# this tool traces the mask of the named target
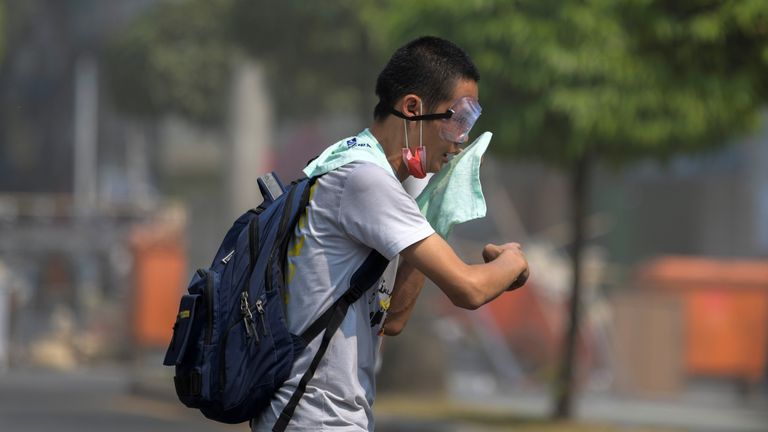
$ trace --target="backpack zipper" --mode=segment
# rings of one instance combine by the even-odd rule
[[[206,283],[205,291],[207,314],[207,324],[205,332],[205,344],[211,344],[212,340],[213,314],[213,284],[212,275],[208,272],[202,269],[198,269],[197,272],[200,277],[205,279]]]
[[[231,331],[241,320],[235,320],[227,329],[223,336],[221,344],[219,348],[219,363],[220,391],[224,392],[223,391],[226,384],[226,374],[225,359],[226,345],[228,336]]]
[[[208,322],[206,336],[206,344],[211,344],[212,340],[213,320],[213,313],[214,308],[213,301],[214,296],[213,289],[213,279],[211,274],[208,274],[207,287],[207,314]]]
[[[248,294],[246,290],[241,293],[240,309],[243,316],[243,321],[245,328],[247,338],[255,337],[257,344],[259,341],[259,336],[254,324],[254,318],[252,313],[251,308],[248,302]],[[259,302],[255,306],[260,307]]]
[[[241,313],[243,317],[242,321],[245,328],[247,339],[254,335],[258,344],[259,342],[258,332],[254,326],[252,310],[248,302],[248,292],[246,287],[241,293]],[[258,219],[254,218],[248,225],[249,255],[249,264],[248,271],[242,277],[250,277],[256,262],[256,253],[258,249]],[[226,330],[220,343],[219,352],[219,372],[221,387],[220,391],[223,391],[226,384],[226,378],[225,355],[228,336],[231,331],[242,320],[235,320]],[[229,256],[234,254],[233,250],[226,258],[232,258]],[[257,215],[262,212],[257,210]]]
[[[259,313],[266,336],[266,327],[264,323],[264,308],[263,310],[264,303],[259,299],[254,305],[252,310],[248,302],[248,293],[245,291],[241,293],[241,312],[244,316],[242,320],[235,320],[227,329],[223,336],[219,350],[219,363],[220,391],[223,391],[226,384],[226,376],[225,357],[228,335],[238,324],[243,323],[245,327],[247,337],[255,336],[257,344],[260,340],[253,321],[253,309]]]

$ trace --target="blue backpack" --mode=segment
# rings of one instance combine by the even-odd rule
[[[285,188],[273,173],[259,178],[259,186],[264,198],[262,204],[240,216],[226,234],[209,268],[197,270],[181,300],[172,338],[163,365],[175,366],[174,386],[177,394],[183,405],[198,409],[209,419],[232,424],[244,422],[257,417],[269,406],[273,396],[288,377],[295,358],[318,334],[323,333],[321,345],[273,430],[282,431],[286,428],[333,335],[343,320],[348,308],[379,279],[389,262],[374,249],[354,274],[347,292],[300,335],[290,333],[286,324],[284,296],[286,251],[296,223],[308,204],[311,187],[317,178],[305,178],[295,181]]]

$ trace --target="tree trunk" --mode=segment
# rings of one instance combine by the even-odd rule
[[[565,419],[572,417],[573,399],[575,390],[574,379],[574,373],[576,369],[576,353],[578,330],[580,319],[582,268],[581,261],[584,238],[584,230],[585,210],[588,204],[588,197],[590,162],[588,155],[584,155],[576,162],[571,173],[572,189],[571,204],[572,230],[573,236],[571,246],[572,268],[572,287],[569,305],[569,315],[562,347],[559,372],[555,384],[555,403],[553,417],[559,419]]]

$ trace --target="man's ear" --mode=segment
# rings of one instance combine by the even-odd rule
[[[420,97],[414,94],[406,94],[402,99],[400,105],[400,109],[403,114],[409,117],[423,114],[420,111],[422,101]]]

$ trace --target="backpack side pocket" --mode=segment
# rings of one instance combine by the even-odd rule
[[[187,294],[182,297],[179,309],[173,329],[173,335],[164,359],[163,364],[167,366],[173,366],[181,364],[187,350],[188,342],[190,336],[196,313],[196,308],[200,295],[196,294]]]

